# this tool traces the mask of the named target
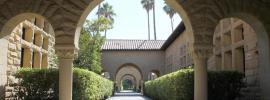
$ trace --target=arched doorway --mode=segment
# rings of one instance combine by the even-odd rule
[[[102,76],[108,79],[111,79],[111,73],[106,71],[105,71],[101,73],[101,77]]]
[[[136,87],[137,89],[136,85],[137,87],[136,79],[133,75],[127,74],[125,75],[121,78],[121,90],[127,90],[136,91]]]
[[[160,77],[160,71],[156,70],[153,70],[149,72],[148,75],[148,80],[153,80],[159,77]]]
[[[131,78],[133,77],[134,83],[136,88],[134,89],[139,90],[141,86],[141,82],[143,81],[141,70],[136,65],[132,64],[126,64],[118,68],[118,70],[116,72],[115,80],[118,92],[120,90],[121,90],[122,85],[121,85],[123,78]],[[132,77],[128,77],[128,76],[132,76]]]

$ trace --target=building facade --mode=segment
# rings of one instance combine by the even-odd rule
[[[18,69],[23,68],[47,68],[55,66],[55,65],[54,61],[53,63],[55,50],[54,49],[55,40],[53,32],[50,25],[43,18],[39,18],[38,17],[34,18],[28,19],[22,22],[15,27],[11,34],[5,37],[7,45],[7,55],[3,56],[1,60],[6,59],[4,66],[2,66],[4,70],[1,70],[1,78],[4,80],[1,80],[0,84],[3,84],[0,91],[6,92],[4,93],[0,93],[0,99],[7,99],[12,98],[14,93],[13,94],[14,87],[10,86],[18,81],[12,76]],[[0,43],[0,44],[4,45],[5,44]]]
[[[177,70],[182,68],[184,67],[191,66],[193,65],[193,61],[191,56],[190,49],[189,50],[190,43],[188,39],[188,35],[185,30],[184,32],[175,39],[165,50],[165,73],[170,73]]]
[[[245,81],[247,84],[247,88],[244,88],[242,91],[245,96],[241,99],[246,100],[260,100],[260,94],[259,71],[259,55],[257,47],[257,37],[255,31],[248,24],[243,21],[236,18],[229,18],[219,21],[221,22],[217,25],[213,39],[213,54],[208,60],[207,64],[208,70],[213,71],[237,71],[241,72],[245,74]],[[153,69],[157,69],[160,73],[162,75],[173,72],[184,67],[193,66],[192,54],[190,49],[191,43],[189,33],[185,31],[185,27],[181,23],[167,40],[163,43],[161,47],[154,50],[137,50],[136,48],[132,48],[128,50],[119,49],[116,51],[107,50],[102,52],[103,54],[102,59],[106,59],[102,63],[105,69],[108,67],[112,69],[117,69],[116,67],[122,64],[127,63],[133,63],[138,65],[143,72],[143,76],[148,75],[148,78],[144,77],[144,81],[153,79],[147,74]],[[121,41],[131,45],[133,43],[127,43],[128,40]],[[110,72],[114,74],[114,71]],[[104,44],[107,45],[112,45],[110,44]],[[111,64],[112,66],[108,66]]]

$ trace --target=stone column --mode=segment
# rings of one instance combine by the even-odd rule
[[[194,69],[194,100],[207,100],[208,91],[207,74],[207,63],[208,55],[209,53],[203,50],[196,50],[193,52],[194,64],[195,64]]]
[[[73,72],[72,67],[73,69],[73,61],[76,54],[77,50],[75,47],[65,46],[56,46],[56,52],[58,56],[59,62],[59,100],[72,100],[72,86]]]
[[[141,80],[141,94],[144,94],[144,82],[145,81]]]

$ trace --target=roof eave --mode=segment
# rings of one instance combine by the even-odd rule
[[[165,50],[176,40],[178,36],[182,34],[185,30],[185,27],[183,22],[181,22],[173,32],[170,36],[165,42],[162,46],[161,49],[161,50]]]

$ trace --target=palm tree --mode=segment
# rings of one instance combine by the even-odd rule
[[[156,26],[155,13],[155,0],[153,0],[153,19],[154,33],[154,39],[155,41],[157,37],[156,36]]]
[[[175,15],[176,11],[170,7],[170,6],[166,4],[163,8],[163,9],[166,13],[167,14],[169,15],[171,22],[171,26],[173,32],[173,16]]]
[[[147,12],[148,20],[148,40],[150,40],[150,26],[149,13],[150,10],[154,8],[153,7],[154,1],[152,0],[141,0],[141,3],[143,7]]]
[[[98,11],[96,14],[99,16],[97,17],[103,16],[108,19],[110,20],[110,25],[112,26],[114,22],[114,18],[112,18],[116,15],[113,10],[113,7],[107,3],[105,3],[101,6],[99,6]],[[107,30],[107,29],[105,29],[105,36],[106,38]]]

